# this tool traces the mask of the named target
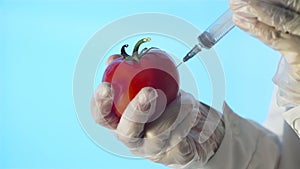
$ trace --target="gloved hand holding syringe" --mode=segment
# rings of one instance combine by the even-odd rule
[[[177,68],[184,62],[185,62],[196,55],[198,53],[202,50],[202,48],[210,49],[213,46],[223,37],[235,26],[232,20],[232,14],[230,9],[229,9],[222,15],[212,24],[201,34],[198,37],[198,39],[199,43],[194,46],[187,54],[183,59],[177,66]]]

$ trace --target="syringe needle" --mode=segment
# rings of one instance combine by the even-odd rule
[[[177,68],[183,63],[185,62],[196,55],[198,53],[202,50],[201,49],[198,45],[196,45],[192,48],[193,49],[189,51],[183,59],[176,67]]]
[[[183,62],[182,60],[176,67],[178,70],[178,68]]]
[[[189,59],[193,57],[202,50],[201,49],[199,46],[200,45],[195,45],[186,55],[183,59],[183,62],[185,62],[189,60]]]

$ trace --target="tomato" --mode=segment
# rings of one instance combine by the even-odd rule
[[[156,48],[143,49],[140,53],[138,51],[139,47],[142,43],[150,41],[150,38],[145,38],[139,41],[138,41],[134,48],[133,53],[131,56],[126,53],[125,48],[129,45],[124,45],[121,50],[121,54],[115,54],[110,57],[109,64],[104,73],[102,81],[111,83],[112,87],[114,91],[114,100],[112,110],[118,117],[120,117],[129,103],[143,87],[152,87],[159,90],[163,92],[166,98],[166,104],[168,104],[175,99],[178,93],[179,87],[179,77],[177,69],[174,63],[171,58],[166,52]]]

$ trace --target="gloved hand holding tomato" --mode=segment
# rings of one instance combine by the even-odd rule
[[[159,163],[173,167],[185,167],[196,164],[201,167],[213,156],[221,142],[224,134],[224,125],[222,120],[212,134],[204,137],[209,138],[204,142],[199,142],[201,136],[200,133],[204,124],[211,124],[215,127],[214,122],[207,122],[207,118],[208,112],[216,114],[215,118],[221,116],[218,112],[199,102],[190,94],[179,89],[179,76],[175,65],[170,56],[165,52],[157,48],[145,48],[139,54],[138,49],[141,44],[150,40],[148,37],[139,41],[135,46],[131,56],[125,52],[125,44],[121,50],[121,54],[112,55],[108,60],[108,66],[103,77],[103,81],[96,90],[91,100],[91,109],[94,120],[99,124],[114,131],[120,141],[124,143],[132,153]]]

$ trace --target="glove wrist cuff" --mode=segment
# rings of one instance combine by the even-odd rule
[[[286,108],[290,107],[294,107],[298,105],[300,105],[300,63],[299,65],[295,64],[289,64],[284,57],[282,57],[278,66],[277,71],[274,77],[273,78],[273,82],[277,85],[279,89],[277,95],[277,104],[280,106],[286,107]]]

